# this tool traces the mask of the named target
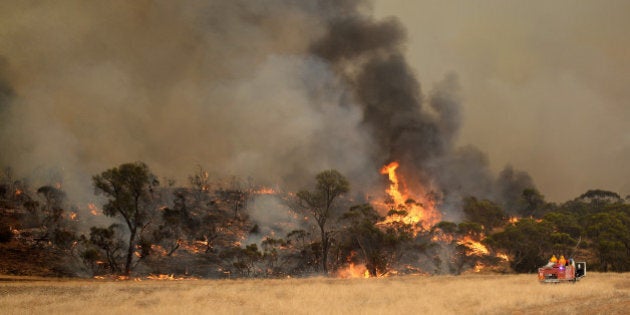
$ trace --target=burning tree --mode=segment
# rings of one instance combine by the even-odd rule
[[[300,207],[307,210],[315,220],[320,230],[321,239],[322,261],[322,265],[324,273],[328,273],[327,259],[330,242],[330,233],[326,226],[329,219],[333,216],[335,208],[335,204],[338,198],[349,191],[350,186],[348,180],[336,170],[327,170],[320,173],[316,176],[317,185],[314,191],[310,191],[302,190],[297,193],[298,201]]]
[[[351,252],[358,251],[365,261],[365,266],[371,277],[382,275],[387,273],[389,268],[397,259],[399,247],[405,242],[411,240],[413,232],[409,229],[405,229],[405,225],[395,222],[384,225],[377,224],[383,219],[370,204],[365,204],[352,207],[342,215],[341,220],[347,224],[345,231],[350,240],[347,246]],[[348,257],[354,257],[351,253]]]
[[[130,274],[134,252],[139,232],[141,232],[147,222],[148,213],[152,205],[152,194],[155,188],[159,184],[155,176],[150,172],[148,166],[141,162],[123,164],[118,167],[113,168],[93,177],[93,181],[97,194],[102,193],[107,197],[108,201],[103,207],[103,213],[108,216],[114,217],[119,216],[123,218],[129,230],[129,236],[128,245],[124,268],[124,275]]]

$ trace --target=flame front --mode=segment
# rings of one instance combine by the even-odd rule
[[[470,255],[478,255],[476,256],[488,255],[490,252],[487,247],[480,242],[473,239],[469,236],[465,236],[465,237],[458,241],[458,244],[466,246],[470,251]]]
[[[359,264],[349,263],[348,267],[344,269],[338,271],[338,276],[341,278],[370,278],[370,274],[365,265],[361,264]]]
[[[381,168],[381,174],[388,175],[390,183],[389,188],[385,190],[394,203],[393,210],[405,210],[406,214],[402,215],[392,215],[388,216],[384,223],[401,222],[407,224],[415,224],[420,223],[423,228],[427,229],[441,220],[441,214],[435,207],[435,202],[422,195],[418,191],[417,195],[412,197],[405,187],[404,182],[401,188],[399,177],[396,172],[399,166],[399,162],[393,162]]]
[[[263,187],[259,189],[253,191],[253,194],[260,195],[274,195],[278,193],[277,191],[271,188],[267,187]]]

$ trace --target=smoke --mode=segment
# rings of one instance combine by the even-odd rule
[[[462,218],[459,212],[462,198],[469,195],[493,199],[505,203],[517,198],[524,187],[533,187],[531,180],[524,185],[516,185],[520,190],[502,188],[506,181],[497,181],[490,172],[488,160],[484,153],[472,147],[456,148],[455,143],[461,127],[461,104],[457,74],[451,73],[435,85],[428,98],[423,95],[416,76],[404,57],[403,45],[406,37],[405,28],[394,18],[378,21],[364,15],[351,15],[333,19],[329,24],[327,33],[311,46],[311,52],[330,62],[340,75],[352,84],[353,93],[363,112],[362,126],[374,137],[376,146],[372,158],[378,165],[394,160],[401,162],[400,170],[404,175],[411,189],[426,194],[438,194],[442,197],[441,209],[452,212],[445,217],[457,220]]]
[[[248,206],[248,215],[257,225],[257,232],[250,234],[245,244],[255,243],[260,247],[263,240],[268,237],[275,238],[282,238],[292,231],[304,228],[305,223],[302,215],[299,215],[289,208],[284,201],[275,195],[257,195]]]
[[[426,191],[441,191],[447,206],[454,208],[461,196],[474,193],[487,197],[497,192],[485,155],[474,148],[459,149],[453,144],[458,135],[461,119],[457,75],[450,74],[433,88],[428,98],[423,94],[416,76],[404,57],[405,27],[395,18],[377,21],[369,14],[369,3],[360,0],[308,2],[274,0],[266,1],[195,1],[191,2],[151,1],[105,3],[74,1],[3,3],[0,7],[0,128],[0,164],[10,166],[39,185],[59,180],[71,199],[85,204],[93,199],[90,176],[124,162],[143,160],[158,175],[182,181],[200,164],[214,174],[250,177],[263,184],[279,184],[289,190],[300,189],[321,170],[334,168],[350,178],[355,191],[368,191],[383,179],[377,172],[382,164],[399,159],[402,171]]]

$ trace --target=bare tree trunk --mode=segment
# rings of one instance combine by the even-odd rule
[[[131,267],[132,260],[134,252],[134,242],[136,233],[136,229],[134,228],[135,229],[130,229],[130,233],[129,244],[126,260],[124,272],[124,275],[128,276],[130,275]]]
[[[324,229],[323,226],[320,226],[322,242],[322,264],[323,270],[326,275],[328,274],[327,260],[328,252],[328,238],[327,234]]]

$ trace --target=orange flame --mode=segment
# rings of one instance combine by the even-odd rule
[[[479,256],[484,255],[488,255],[490,252],[487,247],[478,241],[477,241],[473,239],[469,236],[465,236],[460,241],[459,239],[458,244],[463,245],[470,249],[470,255],[477,255]]]
[[[451,234],[436,231],[432,237],[431,240],[434,242],[438,242],[447,243],[449,244],[453,242],[454,238],[455,237]]]
[[[197,280],[197,278],[191,277],[177,277],[172,274],[168,275],[169,274],[153,274],[146,276],[146,279],[151,280],[166,280],[173,281],[192,280]]]
[[[403,181],[402,190],[400,180],[396,172],[399,166],[399,162],[393,162],[381,168],[381,174],[388,175],[390,183],[389,187],[386,191],[393,201],[395,209],[403,208],[407,211],[406,215],[393,215],[388,217],[384,223],[399,222],[407,224],[416,224],[420,222],[424,228],[429,228],[441,220],[441,214],[435,207],[435,202],[421,195],[411,198],[411,194],[407,191]],[[415,199],[417,202],[410,202]]]
[[[253,191],[254,194],[261,195],[273,195],[278,193],[274,190],[274,189],[266,187],[264,187],[257,190]]]
[[[88,203],[88,209],[89,209],[91,214],[95,216],[98,216],[102,214],[102,213],[97,207],[94,203]]]
[[[369,278],[370,274],[365,265],[362,264],[356,265],[354,263],[350,263],[348,267],[344,269],[338,271],[338,276],[341,278]]]

